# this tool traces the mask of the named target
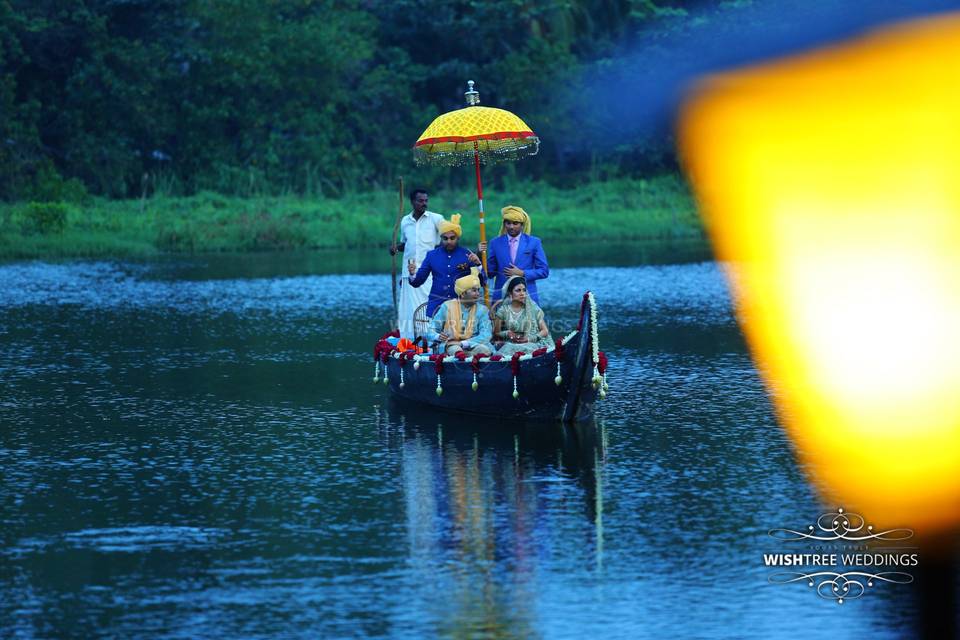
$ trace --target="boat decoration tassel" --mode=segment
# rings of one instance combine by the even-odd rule
[[[472,390],[475,391],[478,389],[478,377],[481,354],[475,354],[471,362],[471,366],[473,374],[473,380],[471,386]]]
[[[525,355],[525,352],[520,351],[513,354],[511,361],[511,368],[513,376],[513,388],[512,397],[515,399],[519,398],[519,393],[517,385],[517,380],[520,370],[520,364],[519,360],[521,356]]]
[[[399,366],[400,377],[399,388],[404,390],[405,386],[405,381],[404,366],[411,358],[414,353],[413,351],[402,351],[397,354],[396,358],[398,362]]]
[[[430,358],[434,363],[435,370],[437,377],[436,395],[441,396],[443,392],[441,379],[441,375],[443,371],[443,362],[444,354],[435,354],[430,356]]]
[[[557,386],[561,385],[563,380],[561,373],[561,362],[564,357],[563,339],[557,339],[555,342],[555,355],[557,367],[557,373],[554,381]]]
[[[598,350],[598,358],[596,368],[597,373],[599,373],[599,395],[602,400],[606,397],[609,386],[606,380],[606,373],[608,365],[608,360],[604,352]]]

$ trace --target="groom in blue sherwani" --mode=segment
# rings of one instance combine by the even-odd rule
[[[531,218],[521,207],[510,205],[501,209],[502,221],[501,234],[489,242],[489,253],[487,263],[488,276],[496,279],[491,299],[496,300],[501,297],[501,290],[507,279],[512,276],[521,276],[525,278],[528,295],[539,304],[539,298],[536,282],[549,276],[549,268],[540,238],[531,235]],[[483,242],[478,247],[482,253],[487,247]]]

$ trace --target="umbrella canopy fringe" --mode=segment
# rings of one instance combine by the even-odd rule
[[[474,163],[474,157],[473,140],[463,142],[443,142],[415,147],[412,151],[414,160],[418,166],[428,164],[446,166],[460,166]],[[481,164],[490,165],[501,162],[518,160],[524,157],[536,155],[539,150],[539,137],[510,139],[511,145],[503,145],[496,148],[486,147],[481,143],[478,153]]]

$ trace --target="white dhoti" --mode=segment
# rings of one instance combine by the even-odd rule
[[[412,287],[409,282],[410,278],[405,276],[400,279],[400,283],[398,299],[398,326],[401,338],[406,338],[412,340],[416,337],[413,317],[416,310],[428,301],[432,283],[432,276],[431,274],[419,288]],[[420,329],[425,332],[427,326],[423,325]]]

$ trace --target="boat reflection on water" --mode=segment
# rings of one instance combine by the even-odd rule
[[[411,574],[417,575],[417,604],[432,613],[441,635],[478,632],[496,637],[529,637],[540,625],[533,619],[539,594],[546,587],[546,556],[555,570],[558,538],[569,538],[558,546],[578,545],[581,560],[585,549],[592,549],[590,570],[602,570],[603,524],[604,430],[602,421],[595,420],[575,425],[501,422],[439,413],[393,403],[378,409],[378,428],[384,444],[401,462]]]

